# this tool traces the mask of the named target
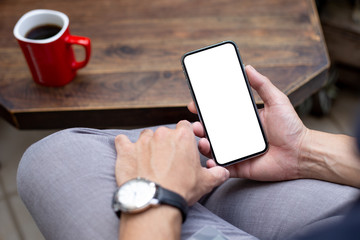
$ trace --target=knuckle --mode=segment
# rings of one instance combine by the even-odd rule
[[[153,136],[153,131],[150,129],[144,129],[140,134],[139,140],[141,141],[145,141],[144,140],[149,138]]]
[[[146,129],[142,130],[142,132],[140,134],[140,136],[147,135],[152,135],[153,131],[150,129]]]
[[[179,121],[178,125],[182,127],[183,128],[188,128],[192,129],[192,125],[189,121],[185,120],[180,120],[182,121]]]
[[[191,125],[189,121],[185,120],[182,120],[178,122],[181,124],[187,125]]]
[[[124,135],[119,135],[115,137],[115,142],[116,148],[119,154],[122,154],[126,152],[130,152],[132,149],[132,143],[128,141],[127,137]]]
[[[163,137],[171,130],[163,126],[162,126],[160,127],[155,131],[154,136],[157,137]]]
[[[115,143],[117,144],[121,144],[123,141],[124,135],[117,135],[115,138]]]
[[[267,82],[271,82],[269,78],[266,76],[262,75],[262,76]]]

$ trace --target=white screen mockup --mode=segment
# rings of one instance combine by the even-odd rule
[[[264,152],[267,146],[260,124],[257,118],[253,103],[242,71],[241,64],[236,52],[236,46],[228,42],[216,46],[188,54],[184,57],[183,62],[185,70],[196,100],[200,118],[206,130],[208,138],[212,147],[214,157],[218,164],[222,165]]]

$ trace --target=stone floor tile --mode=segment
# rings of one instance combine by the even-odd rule
[[[6,204],[5,200],[1,200],[0,203],[0,239],[7,240],[19,240],[20,238],[20,236],[16,229],[16,228],[13,221],[12,220],[9,210]]]
[[[4,188],[3,190],[4,184],[2,183],[2,179],[0,176],[0,201],[3,199],[4,195]],[[1,166],[0,168],[1,170]]]
[[[10,202],[16,218],[18,223],[19,223],[19,227],[24,240],[40,240],[45,239],[39,230],[30,214],[23,203],[18,195],[15,195],[10,198]]]
[[[0,171],[0,175],[3,181],[5,189],[3,190],[7,193],[12,194],[16,193],[16,174],[18,165],[21,158],[26,149],[33,143],[50,134],[55,131],[41,130],[21,130],[16,129],[12,126],[0,118],[0,162],[1,166]]]

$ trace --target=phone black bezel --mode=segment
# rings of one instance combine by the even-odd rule
[[[188,85],[193,99],[195,103],[198,114],[199,119],[203,125],[206,136],[210,144],[211,152],[214,160],[218,165],[222,166],[226,166],[234,164],[238,162],[250,159],[263,154],[268,150],[269,145],[266,137],[265,132],[260,119],[255,101],[252,92],[241,58],[238,48],[235,42],[228,40],[230,41],[225,41],[218,43],[199,49],[185,53],[182,57],[181,60],[183,71],[187,80]],[[261,151],[254,153],[238,159],[233,160],[229,162],[223,164],[218,162],[211,143],[211,140],[208,134],[205,122],[203,120],[199,106],[187,71],[184,61],[187,56],[213,48],[220,46],[226,44],[231,44],[234,48],[237,55],[238,59],[246,84],[251,100],[257,119],[260,128],[262,133],[263,139],[265,144],[265,148]]]

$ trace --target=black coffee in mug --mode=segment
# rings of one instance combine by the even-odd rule
[[[26,38],[36,40],[46,39],[51,37],[57,34],[62,29],[59,26],[51,24],[46,24],[48,25],[41,25],[34,28],[29,31],[25,36]]]

